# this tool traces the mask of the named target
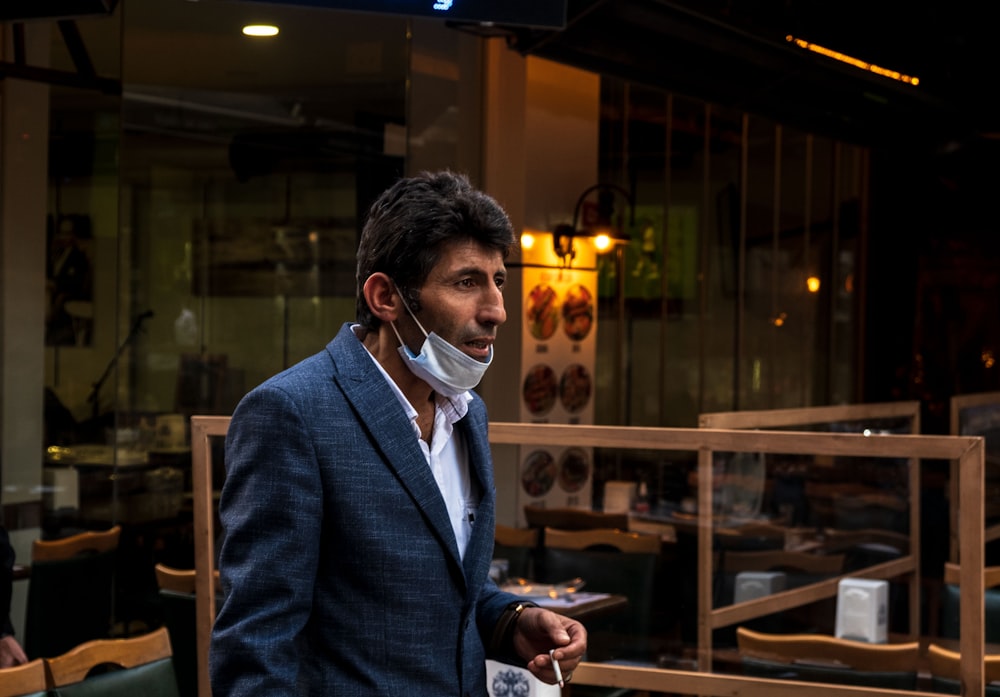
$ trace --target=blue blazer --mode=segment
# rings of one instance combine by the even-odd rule
[[[214,626],[209,658],[213,697],[283,697],[287,695],[485,697],[485,647],[502,612],[516,597],[500,591],[488,577],[495,528],[495,490],[484,403],[475,395],[466,417],[457,424],[468,444],[471,472],[483,495],[463,562],[442,497],[401,405],[362,344],[346,323],[325,350],[274,376],[247,394],[234,412],[225,445],[226,476],[219,507],[223,535],[219,563],[225,597]]]

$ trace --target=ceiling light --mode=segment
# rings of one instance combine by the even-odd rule
[[[258,37],[269,37],[277,35],[279,33],[279,29],[276,25],[260,24],[245,25],[242,30],[242,33],[247,36]]]

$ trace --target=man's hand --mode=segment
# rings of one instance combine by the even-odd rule
[[[0,637],[0,668],[5,668],[23,664],[29,662],[21,646],[13,636]]]
[[[567,682],[571,681],[573,671],[583,658],[587,648],[587,631],[580,622],[543,608],[529,607],[524,609],[518,619],[513,638],[513,647],[518,656],[527,662],[528,669],[541,680],[553,684],[557,681],[549,651],[555,649],[554,658],[559,662],[563,679]]]

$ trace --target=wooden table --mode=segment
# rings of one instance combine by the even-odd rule
[[[622,611],[628,606],[628,598],[623,595],[600,593],[587,593],[581,592],[554,599],[546,597],[525,597],[529,600],[541,606],[582,622],[598,617]]]

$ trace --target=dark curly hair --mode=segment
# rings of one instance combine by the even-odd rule
[[[505,259],[516,242],[513,227],[505,211],[492,197],[474,188],[465,175],[448,171],[423,172],[413,177],[400,179],[376,199],[370,209],[362,233],[357,254],[357,321],[368,330],[376,330],[381,323],[372,313],[363,295],[364,282],[374,273],[383,272],[395,281],[413,311],[419,311],[418,293],[439,258],[441,244],[455,240],[469,239],[501,252]]]

